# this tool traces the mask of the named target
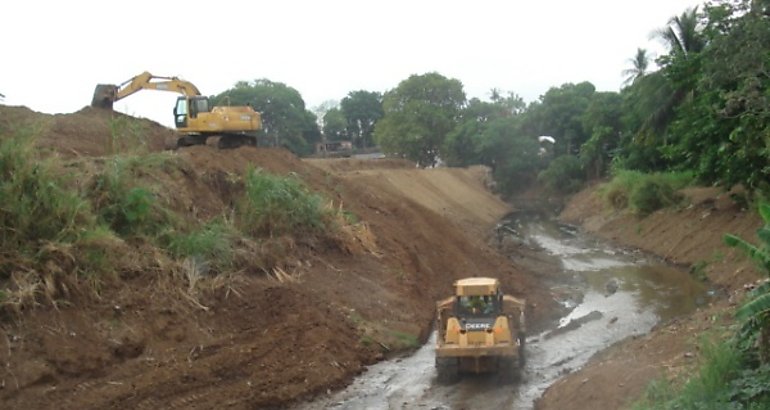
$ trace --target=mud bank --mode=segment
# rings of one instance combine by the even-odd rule
[[[731,320],[730,312],[743,294],[743,284],[756,280],[759,276],[753,265],[739,253],[725,246],[722,241],[723,234],[727,232],[753,239],[762,222],[755,213],[743,209],[730,199],[729,195],[712,188],[693,188],[683,191],[688,201],[682,208],[660,210],[643,219],[626,213],[608,210],[594,186],[574,196],[561,213],[562,220],[579,226],[586,231],[624,246],[649,252],[698,276],[706,277],[716,298],[690,315],[675,318],[655,328],[651,333],[622,342],[598,354],[583,368],[563,378],[549,388],[537,403],[537,409],[617,409],[626,407],[642,394],[649,382],[661,376],[673,377],[691,371],[696,366],[698,357],[697,342],[698,336]]]

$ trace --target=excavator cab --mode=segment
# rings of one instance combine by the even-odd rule
[[[175,120],[175,126],[178,128],[183,128],[187,127],[188,121],[188,102],[186,97],[182,96],[177,98],[177,101],[173,111],[174,116]]]
[[[188,127],[188,118],[197,118],[199,113],[206,113],[211,112],[209,100],[207,96],[193,96],[191,97],[181,96],[177,98],[177,102],[174,109],[175,124],[177,128],[184,128]]]

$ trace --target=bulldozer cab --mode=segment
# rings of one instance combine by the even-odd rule
[[[499,316],[502,310],[502,294],[500,290],[499,281],[493,278],[467,278],[455,282],[456,293],[453,314],[460,319],[485,318],[493,318]]]
[[[485,295],[483,296],[475,295],[473,296],[458,296],[455,305],[455,312],[456,316],[461,318],[470,317],[481,317],[498,316],[501,311],[501,295]]]

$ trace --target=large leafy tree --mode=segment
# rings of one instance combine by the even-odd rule
[[[244,105],[249,104],[262,115],[263,128],[262,132],[268,141],[272,141],[276,145],[284,146],[298,154],[307,154],[312,152],[312,144],[321,139],[315,115],[306,109],[304,101],[297,90],[283,83],[275,82],[265,79],[259,79],[251,82],[241,81],[236,83],[234,87],[212,98],[217,105]]]
[[[482,164],[493,166],[490,157],[483,152],[485,147],[490,146],[489,142],[483,139],[488,135],[483,133],[494,120],[513,117],[522,114],[526,106],[521,97],[511,92],[505,97],[498,89],[493,89],[491,93],[491,102],[482,101],[477,98],[471,99],[460,113],[459,123],[457,127],[446,136],[441,152],[442,157],[450,166],[465,166],[473,164]]]
[[[678,118],[671,127],[677,138],[674,153],[684,166],[695,171],[702,182],[721,184],[728,187],[735,184],[742,184],[751,191],[770,191],[770,168],[767,163],[770,156],[770,50],[770,22],[761,3],[746,0],[714,3],[706,8],[707,18],[705,33],[707,44],[701,54],[700,70],[693,82],[693,97],[682,104],[678,111]]]
[[[421,75],[413,75],[403,81],[394,89],[386,93],[383,99],[384,116],[375,126],[374,136],[383,151],[413,160],[421,166],[434,166],[439,158],[439,151],[446,137],[456,127],[462,107],[466,102],[462,84],[459,80],[447,78],[434,72]]]
[[[382,95],[377,92],[373,92],[361,90],[351,92],[340,102],[340,109],[347,123],[347,133],[357,147],[362,148],[366,148],[373,145],[373,136],[375,124],[384,114],[382,106]]]
[[[348,136],[347,131],[347,122],[343,113],[339,108],[332,108],[327,110],[323,117],[323,134],[327,141],[337,141],[347,139]]]
[[[522,131],[523,118],[519,116],[508,117],[495,119],[486,126],[480,136],[480,143],[477,148],[479,155],[483,162],[491,167],[499,190],[505,193],[513,193],[521,191],[531,185],[535,180],[538,173],[543,167],[544,159],[540,154],[540,146],[536,136],[528,134]]]
[[[595,92],[595,87],[589,81],[576,84],[570,83],[564,84],[558,88],[554,87],[550,89],[541,97],[539,101],[531,106],[527,113],[530,124],[525,127],[531,134],[552,136],[556,141],[555,150],[557,155],[570,154],[577,154],[581,145],[589,138],[590,134],[583,126],[582,117],[590,102]]]
[[[619,146],[622,127],[621,117],[622,98],[619,93],[611,92],[595,93],[583,114],[581,118],[584,130],[589,133],[590,137],[580,148],[580,158],[587,172],[589,178],[598,178],[604,175],[612,155]]]

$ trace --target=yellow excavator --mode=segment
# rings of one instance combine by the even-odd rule
[[[181,135],[177,142],[177,146],[205,144],[208,137],[219,137],[219,148],[229,148],[245,145],[257,145],[257,134],[262,126],[260,113],[255,111],[249,106],[212,106],[208,97],[202,95],[196,86],[188,81],[175,77],[163,77],[144,72],[118,85],[108,84],[100,84],[96,86],[91,106],[99,108],[112,109],[113,103],[144,89],[168,91],[180,93],[173,111],[176,128]]]

